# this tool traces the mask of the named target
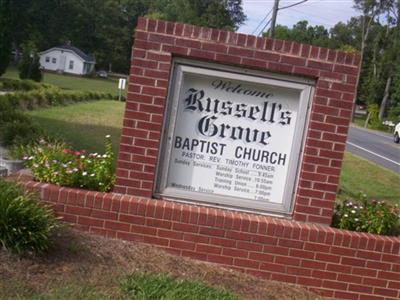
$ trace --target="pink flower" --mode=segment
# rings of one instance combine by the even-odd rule
[[[81,154],[81,152],[77,151],[75,153],[76,156],[80,156]]]
[[[68,149],[63,149],[63,153],[66,154],[70,153],[70,150]]]

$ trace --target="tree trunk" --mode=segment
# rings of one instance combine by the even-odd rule
[[[360,79],[361,70],[362,68],[365,50],[365,49],[367,45],[367,41],[371,26],[372,21],[375,17],[375,13],[373,13],[369,20],[367,24],[366,23],[366,17],[365,15],[363,16],[362,31],[361,45],[360,58],[360,65],[357,76],[356,83],[356,88],[353,101],[352,115],[351,119],[352,123],[354,121],[356,106],[356,102],[358,95],[358,87]]]
[[[380,106],[379,115],[379,120],[382,120],[386,111],[387,103],[388,105],[389,93],[390,87],[392,79],[392,76],[389,76],[387,79],[385,89],[383,98]]]

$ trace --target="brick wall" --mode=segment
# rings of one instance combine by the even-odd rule
[[[296,194],[293,220],[330,224],[336,194],[352,108],[360,57],[356,55],[333,50],[285,41],[260,38],[253,36],[182,24],[151,20],[140,18],[136,28],[125,113],[117,167],[117,178],[115,192],[151,198],[152,194],[164,112],[171,66],[173,56],[245,67],[265,71],[310,77],[316,80],[315,90],[307,132],[303,160]]]
[[[24,185],[29,189],[38,192],[42,200],[52,205],[57,214],[80,229],[110,237],[153,244],[172,253],[218,264],[268,279],[302,285],[319,292],[325,296],[343,299],[371,300],[378,299],[400,299],[400,238],[379,236],[333,229],[328,226],[290,221],[269,217],[176,203],[172,202],[111,193],[104,193],[65,188],[25,180]]]

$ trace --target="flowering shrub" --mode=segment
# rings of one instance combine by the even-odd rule
[[[105,149],[105,154],[90,153],[85,150],[78,151],[74,151],[66,147],[64,143],[54,142],[47,142],[43,140],[26,148],[24,159],[27,165],[31,170],[36,181],[46,182],[56,184],[61,186],[76,187],[106,192],[112,189],[114,182],[114,169],[113,165],[114,155],[112,148],[112,144],[110,140],[110,136],[106,136]]]
[[[338,228],[362,232],[365,232],[384,235],[395,235],[400,234],[400,210],[397,204],[392,206],[382,201],[368,201],[365,194],[360,194],[359,199],[355,201],[353,200],[346,200],[338,204],[335,209],[332,226]]]

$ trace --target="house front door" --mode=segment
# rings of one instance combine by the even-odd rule
[[[60,57],[59,70],[59,71],[64,72],[65,70],[66,61],[66,57],[65,55],[61,55]]]

